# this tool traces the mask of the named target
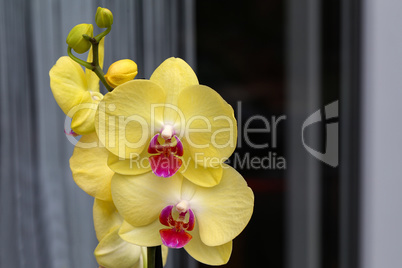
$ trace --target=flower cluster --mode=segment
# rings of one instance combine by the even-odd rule
[[[192,68],[180,58],[168,58],[157,68],[149,79],[133,79],[137,73],[137,65],[128,59],[113,64],[105,76],[101,70],[103,62],[103,38],[88,37],[92,44],[87,60],[94,68],[85,72],[73,57],[61,57],[50,71],[50,84],[54,97],[64,113],[72,119],[71,134],[82,135],[74,150],[70,163],[73,177],[78,186],[95,199],[93,210],[95,228],[99,244],[94,253],[99,264],[104,267],[146,267],[146,247],[162,246],[165,260],[168,248],[183,248],[196,260],[211,265],[221,265],[228,262],[232,249],[232,241],[246,226],[252,215],[254,200],[253,193],[239,173],[223,162],[234,152],[237,136],[236,122],[232,107],[213,89],[200,84]],[[101,26],[112,27],[105,22],[113,22],[112,12],[97,8]],[[111,91],[103,96],[99,91],[99,78],[106,86]]]

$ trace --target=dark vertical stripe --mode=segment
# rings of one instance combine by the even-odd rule
[[[361,37],[362,28],[361,21],[361,11],[362,5],[360,0],[342,0],[341,5],[341,83],[340,122],[340,187],[340,243],[339,247],[340,255],[340,268],[352,268],[359,267],[359,262],[358,258],[359,254],[359,219],[360,215],[359,206],[360,193],[359,188],[359,172],[360,164],[359,160],[360,144],[361,115],[360,111],[361,87],[360,81],[361,77],[361,50],[362,52]]]

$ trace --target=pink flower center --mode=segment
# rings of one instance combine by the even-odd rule
[[[195,223],[195,218],[193,213],[191,209],[186,209],[183,213],[182,210],[178,209],[179,215],[175,220],[172,214],[173,206],[166,206],[161,212],[159,219],[162,224],[172,228],[166,229],[162,229],[159,231],[161,236],[162,241],[164,245],[170,248],[181,248],[185,246],[193,237],[186,231],[192,231],[194,227]],[[187,212],[189,215],[188,222],[185,222]]]
[[[177,156],[183,156],[183,146],[180,140],[177,136],[172,134],[172,128],[168,128],[161,132],[164,142],[165,143],[161,144],[158,139],[161,134],[159,133],[154,136],[151,140],[147,151],[151,154],[156,154],[149,157],[149,161],[152,169],[154,173],[158,176],[165,177],[170,177],[174,175],[182,165],[182,160]]]

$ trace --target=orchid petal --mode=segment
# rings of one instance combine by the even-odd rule
[[[72,118],[71,127],[77,134],[84,135],[89,134],[95,132],[95,124],[94,126],[96,112],[99,101],[104,97],[101,93],[85,91],[83,95],[79,105],[77,105],[71,109],[67,115]]]
[[[218,185],[210,188],[196,187],[191,200],[191,208],[196,216],[198,223],[201,240],[208,246],[218,246],[233,240],[245,227],[249,221],[253,212],[254,196],[252,190],[248,187],[246,182],[240,174],[236,170],[224,164],[222,179]],[[185,179],[183,182],[182,191],[184,193],[191,191],[196,186]]]
[[[97,198],[108,201],[111,201],[111,190],[110,186],[112,177],[114,173],[108,166],[107,163],[108,151],[100,145],[96,132],[89,135],[83,135],[80,140],[80,143],[75,146],[73,154],[70,160],[70,167],[72,171],[73,179],[80,188],[90,195]],[[89,145],[93,144],[93,146],[87,146],[90,148],[86,148],[85,144]]]
[[[190,159],[182,160],[187,164],[182,165],[182,168],[178,170],[184,177],[193,183],[200,186],[205,187],[212,187],[218,184],[222,177],[223,170],[221,166],[211,167],[205,167],[201,165],[196,163]]]
[[[226,264],[229,260],[232,250],[232,240],[222,245],[212,247],[206,245],[202,242],[200,238],[198,224],[196,224],[193,232],[190,232],[193,238],[190,241],[184,248],[194,259],[205,264],[212,265],[221,265]]]
[[[119,234],[121,238],[129,243],[140,245],[145,249],[148,247],[159,246],[161,244],[163,265],[165,265],[167,260],[168,252],[168,248],[162,244],[162,241],[158,231],[160,229],[164,226],[160,224],[158,220],[157,220],[152,223],[148,225],[140,227],[134,227],[125,221],[124,220],[119,231]],[[145,257],[146,255],[146,249],[145,251]]]
[[[146,247],[150,247],[162,245],[162,241],[159,232],[160,229],[167,228],[161,224],[159,220],[155,220],[155,221],[147,225],[139,227],[135,227],[130,224],[126,221],[123,222],[120,229],[119,234],[121,238],[130,243],[131,243]]]
[[[101,240],[96,248],[94,253],[97,260],[100,265],[105,267],[112,268],[131,268],[139,262],[141,257],[142,251],[141,247],[127,242],[120,238],[119,234],[118,236],[119,227],[116,227]]]
[[[51,69],[49,73],[50,79],[50,86],[54,97],[56,101],[65,114],[66,114],[75,106],[79,104],[82,98],[82,94],[87,90],[87,83],[84,72],[81,66],[70,58],[66,56],[59,58],[55,65]]]
[[[142,226],[147,225],[158,219],[160,213],[163,208],[169,205],[174,205],[180,201],[180,192],[182,181],[183,180],[181,175],[177,174],[168,179],[161,178],[150,172],[148,173],[136,176],[126,176],[118,174],[114,174],[112,181],[112,193],[113,199],[118,210],[127,222],[134,226]]]
[[[117,156],[111,153],[109,155],[108,160],[108,164],[111,169],[117,173],[125,175],[139,175],[151,171],[151,167],[148,159],[150,155],[144,147],[144,151],[139,154],[134,156],[129,159],[121,159]]]
[[[183,160],[183,164],[179,171],[185,178],[189,180],[193,183],[200,186],[205,187],[211,187],[216,185],[220,182],[222,175],[222,166],[218,165],[213,167],[206,167],[198,162],[200,161],[194,162],[199,159],[195,158],[192,158],[189,150],[189,146],[187,143],[183,143],[184,149],[183,148],[184,154],[182,158]]]
[[[109,151],[122,158],[131,158],[132,154],[140,154],[148,144],[149,138],[152,135],[151,130],[153,126],[161,128],[163,107],[156,108],[156,105],[164,103],[165,96],[162,88],[155,83],[145,80],[134,80],[125,83],[119,86],[105,96],[99,105],[96,116],[96,123],[95,125],[97,133],[101,141]]]
[[[172,57],[167,59],[161,64],[157,67],[153,73],[150,78],[151,81],[156,83],[162,87],[165,91],[166,95],[177,95],[186,87],[194,85],[198,85],[198,80],[196,75],[192,69],[183,59],[177,58]]]
[[[95,198],[93,209],[93,213],[94,225],[98,241],[101,241],[113,228],[118,227],[123,223],[123,219],[117,211],[116,208],[112,202],[105,201]]]
[[[232,107],[216,92],[207,86],[198,85],[186,88],[180,94],[178,100],[178,107],[185,117],[186,122],[185,137],[182,137],[183,143],[188,143],[188,147],[192,157],[200,160],[200,164],[209,167],[215,166],[226,160],[233,152],[236,146],[237,134],[237,130],[236,121]]]
[[[179,58],[173,58],[173,57],[165,60],[154,72],[150,78],[150,80],[160,85],[164,90],[166,94],[166,104],[173,105],[175,108],[177,104],[177,98],[181,91],[187,87],[194,85],[198,85],[198,80],[195,73],[189,65],[183,60]],[[176,120],[179,115],[175,109],[166,105],[164,113],[164,122],[168,124],[173,124]]]

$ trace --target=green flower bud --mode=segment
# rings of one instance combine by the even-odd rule
[[[110,86],[114,88],[124,83],[134,79],[138,72],[137,65],[134,61],[128,59],[124,59],[115,62],[111,65],[110,66],[106,75],[105,74],[105,78],[107,82]]]
[[[91,46],[91,42],[82,37],[85,34],[91,37],[93,37],[93,25],[91,24],[80,24],[73,27],[73,28],[70,32],[67,37],[66,42],[69,46],[73,48],[74,51],[80,54],[84,53],[89,50]]]
[[[113,16],[112,12],[108,9],[106,8],[98,7],[97,10],[95,17],[95,21],[98,27],[102,28],[106,28],[110,27],[113,23]]]

